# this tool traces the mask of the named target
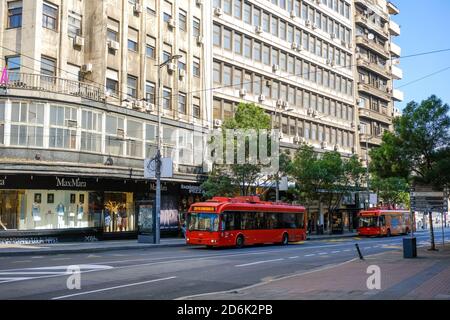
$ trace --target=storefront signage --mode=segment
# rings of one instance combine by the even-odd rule
[[[86,181],[82,181],[80,178],[68,178],[70,179],[64,178],[60,178],[56,177],[56,187],[61,187],[80,188],[85,188],[87,187],[87,183]]]
[[[187,191],[191,194],[202,194],[203,192],[202,188],[200,186],[190,185],[181,184],[180,186],[181,190],[189,190]]]
[[[168,191],[168,188],[166,184],[161,184],[161,191]],[[155,183],[151,183],[150,185],[150,189],[153,191],[156,191],[156,185]]]

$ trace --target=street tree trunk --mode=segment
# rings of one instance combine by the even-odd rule
[[[435,243],[434,234],[433,223],[432,212],[429,212],[429,216],[430,232],[430,236],[431,246],[430,250],[434,251],[436,250]]]

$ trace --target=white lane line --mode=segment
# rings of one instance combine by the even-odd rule
[[[66,272],[62,272],[50,271],[46,272],[34,271],[26,271],[24,272],[1,272],[0,275],[38,275],[55,274],[53,275],[62,274],[69,274]]]
[[[306,254],[308,255],[304,255],[304,257],[309,257],[317,255],[315,254]]]
[[[342,252],[339,250],[337,251],[333,251],[330,253],[334,254]]]
[[[295,259],[299,257],[297,256],[292,256],[294,257],[289,257],[289,259]]]
[[[243,267],[255,265],[266,263],[280,261],[285,260],[282,258],[278,258],[280,259],[267,260],[259,261],[245,264],[235,265],[235,267]]]
[[[345,249],[342,251],[347,252],[352,251],[349,249]]]
[[[68,295],[56,297],[55,297],[50,300],[58,300],[77,296],[86,295],[94,293],[102,292],[112,290],[128,287],[141,285],[151,283],[169,280],[176,278],[176,276],[171,276],[173,277],[170,277],[141,282],[123,285],[106,288],[95,290],[84,292]]]
[[[329,253],[325,252],[322,252],[317,254],[321,255],[326,255]]]

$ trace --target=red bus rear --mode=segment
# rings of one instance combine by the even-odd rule
[[[210,247],[231,246],[241,247],[247,245],[274,243],[287,244],[291,242],[306,240],[306,211],[304,207],[280,203],[264,202],[257,197],[247,197],[225,198],[216,197],[205,202],[192,204],[188,212],[186,240],[187,244],[196,245],[205,245]]]
[[[411,227],[410,212],[403,210],[389,210],[373,209],[371,210],[361,211],[359,214],[359,223],[358,234],[364,236],[387,236],[405,234],[409,233]]]

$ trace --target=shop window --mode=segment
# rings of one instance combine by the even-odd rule
[[[130,120],[127,120],[127,155],[131,157],[137,157],[142,158],[143,152],[143,128],[142,123]]]

